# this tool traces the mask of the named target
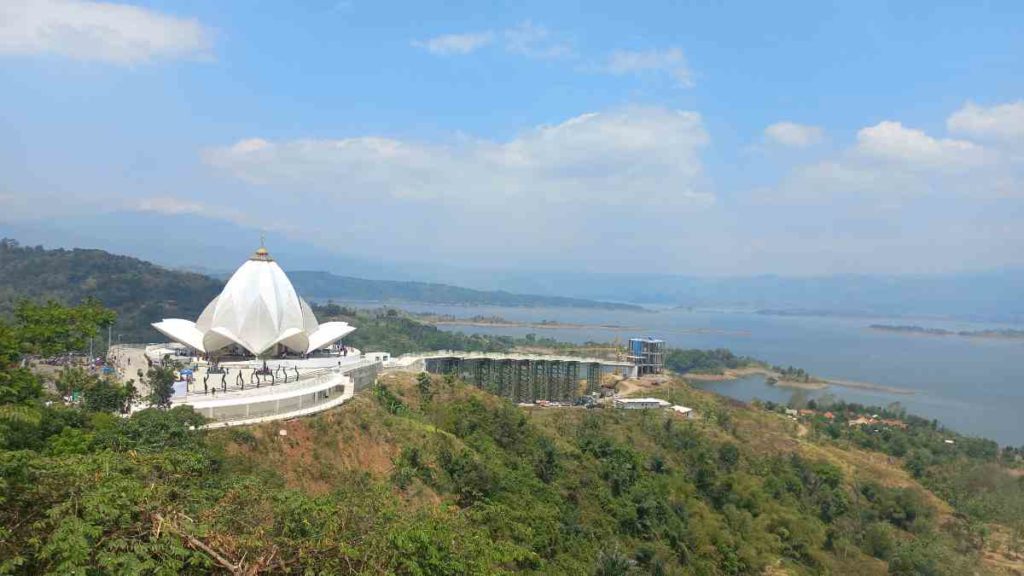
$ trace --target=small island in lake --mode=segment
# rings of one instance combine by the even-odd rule
[[[1024,330],[1006,329],[992,329],[971,331],[965,330],[958,331],[939,328],[930,328],[914,325],[893,325],[873,324],[868,327],[874,330],[912,334],[938,336],[954,336],[978,338],[995,338],[1024,339]]]

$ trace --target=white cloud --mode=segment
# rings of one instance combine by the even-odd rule
[[[194,57],[203,55],[209,48],[208,33],[198,21],[170,16],[152,10],[129,5],[75,0],[4,0],[0,5],[0,54],[17,55],[52,54],[76,59],[128,64],[162,58]]]
[[[236,143],[230,148],[233,152],[242,154],[259,151],[267,148],[271,146],[269,141],[259,138],[242,139]]]
[[[133,202],[126,208],[140,212],[149,212],[170,215],[199,214],[206,212],[207,208],[202,204],[194,201],[171,197],[162,196],[145,198]]]
[[[897,169],[885,168],[846,156],[797,166],[784,176],[777,187],[759,189],[754,200],[760,204],[786,204],[832,206],[838,208],[840,200],[851,200],[855,202],[863,202],[875,207],[899,204],[905,198],[920,196],[929,190],[927,182],[919,174]]]
[[[484,266],[626,268],[638,252],[675,271],[744,272],[774,270],[809,272],[889,269],[904,271],[942,265],[948,254],[1004,254],[994,232],[992,242],[960,237],[962,244],[934,232],[990,221],[970,214],[1006,190],[1006,180],[989,180],[997,171],[988,163],[952,172],[865,154],[855,144],[831,158],[797,167],[759,199],[727,194],[719,201],[708,192],[700,156],[708,142],[699,114],[647,108],[581,115],[553,125],[539,126],[504,141],[462,139],[442,144],[368,136],[331,140],[245,140],[207,151],[206,162],[256,185],[239,192],[239,208],[263,212],[253,221],[291,222],[326,245],[392,258],[454,261]],[[936,253],[935,244],[956,249]]]
[[[561,59],[576,56],[571,43],[543,26],[537,25],[527,20],[517,25],[498,32],[487,31],[441,35],[424,40],[413,40],[412,45],[437,55],[462,55],[472,53],[491,44],[499,44],[509,53],[536,59]]]
[[[862,128],[857,134],[856,151],[866,156],[885,161],[893,162],[910,169],[920,168],[931,169],[952,169],[978,165],[986,161],[988,154],[982,147],[972,142],[964,140],[934,138],[922,131],[905,127],[900,122],[884,121],[873,126]]]
[[[268,140],[247,139],[203,152],[206,164],[240,180],[240,184],[222,183],[221,190],[235,188],[236,210],[252,214],[251,218],[300,225],[305,236],[318,235],[318,241],[394,257],[430,258],[431,253],[485,262],[500,254],[508,265],[521,256],[543,261],[615,262],[640,249],[668,257],[674,253],[666,239],[677,236],[678,227],[697,213],[706,214],[714,209],[715,200],[703,172],[701,154],[708,141],[699,113],[657,108],[632,108],[575,116],[563,122],[526,129],[512,138],[499,141],[456,136],[440,143],[366,135],[337,139]],[[603,241],[607,234],[616,234],[616,242]],[[642,228],[623,222],[647,222]]]
[[[504,31],[503,36],[505,48],[508,52],[533,58],[548,59],[557,59],[574,57],[575,51],[570,42],[557,36],[545,27],[526,21]]]
[[[773,124],[765,128],[764,133],[765,137],[770,141],[774,143],[789,147],[802,148],[808,147],[821,142],[824,134],[822,128],[817,126],[807,125],[784,121]]]
[[[968,102],[948,118],[946,124],[949,132],[985,140],[1024,141],[1024,99],[1014,102],[988,107],[984,107]]]
[[[920,198],[989,200],[1024,197],[1024,151],[1011,145],[1000,149],[990,148],[969,140],[936,137],[894,121],[885,121],[858,130],[854,144],[836,156],[810,164],[797,166],[784,176],[777,186],[751,195],[757,202],[775,203],[821,204],[853,199],[876,208],[899,206]],[[1006,126],[1002,121],[994,124],[983,120],[993,115],[1004,120],[1013,117],[1012,110],[976,110],[967,106],[950,117],[949,125],[964,133],[969,125],[976,134],[994,134],[993,125]]]
[[[441,35],[424,40],[412,41],[414,46],[424,49],[433,54],[440,55],[460,55],[472,53],[478,49],[491,43],[494,39],[494,34],[490,32],[480,32],[476,33],[452,34]]]
[[[609,57],[604,69],[609,73],[618,75],[648,73],[653,72],[666,73],[671,77],[682,87],[690,87],[694,85],[692,74],[682,50],[678,48],[671,48],[664,50],[634,51],[620,50],[614,51]]]
[[[539,126],[505,142],[465,139],[443,145],[369,136],[332,140],[311,139],[271,142],[253,138],[205,152],[205,161],[247,181],[289,191],[307,191],[321,197],[360,201],[404,200],[503,210],[511,206],[577,203],[606,206],[635,205],[658,205],[669,209],[711,203],[714,198],[703,189],[700,152],[708,140],[698,113],[652,108],[635,108],[612,112],[582,115],[553,126]]]

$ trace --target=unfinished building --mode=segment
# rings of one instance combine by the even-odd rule
[[[628,348],[628,359],[637,369],[637,374],[641,376],[649,374],[659,374],[663,372],[664,368],[664,358],[665,344],[663,340],[648,338],[630,338]]]

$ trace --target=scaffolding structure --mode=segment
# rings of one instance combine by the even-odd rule
[[[628,352],[628,360],[637,367],[637,375],[641,376],[649,374],[659,374],[663,372],[664,366],[664,356],[665,344],[663,340],[648,338],[631,338],[629,341]]]
[[[557,360],[469,358],[453,357],[425,358],[425,371],[435,374],[451,374],[486,391],[519,403],[531,403],[540,400],[571,403],[582,395],[595,392],[600,388],[603,369],[601,363]],[[585,367],[585,373],[581,379],[581,365]]]

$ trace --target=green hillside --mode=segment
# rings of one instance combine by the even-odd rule
[[[121,337],[123,341],[152,341],[160,336],[148,324],[166,317],[196,318],[206,304],[220,292],[224,283],[200,274],[169,270],[135,258],[111,254],[102,250],[78,249],[71,250],[21,246],[15,240],[5,239],[0,242],[0,316],[9,314],[18,300],[26,297],[39,302],[51,299],[73,305],[90,296],[117,312],[118,318],[113,327],[113,339]]]
[[[7,436],[0,467],[4,479],[0,515],[5,531],[0,543],[1,570],[20,574],[119,573],[149,574],[270,573],[467,575],[472,574],[865,574],[1000,574],[999,561],[1014,563],[1010,530],[961,516],[898,467],[865,450],[803,439],[797,427],[774,413],[735,406],[679,384],[671,389],[674,400],[698,407],[703,419],[689,423],[664,413],[571,409],[521,409],[461,383],[407,375],[384,378],[381,386],[338,409],[316,416],[283,423],[205,433],[188,430],[197,420],[188,410],[147,411],[125,420],[69,408],[39,408],[38,424]]]

